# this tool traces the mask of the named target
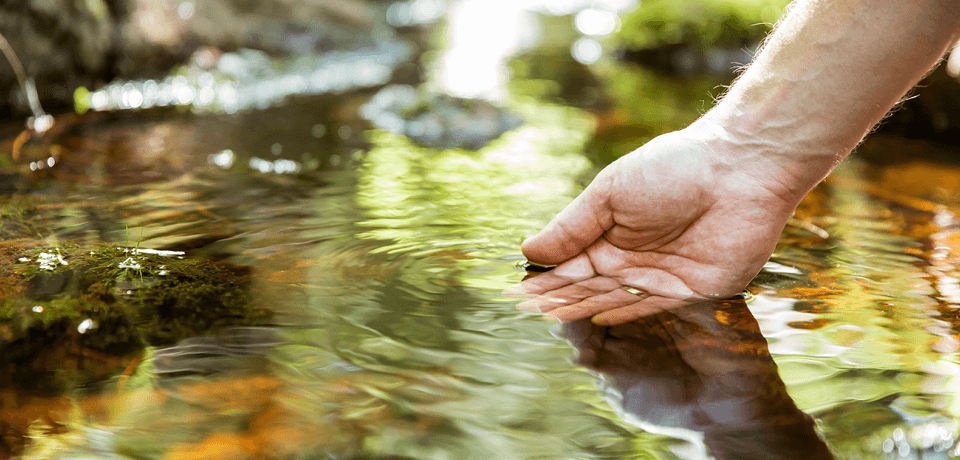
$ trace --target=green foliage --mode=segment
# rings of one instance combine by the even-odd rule
[[[617,37],[627,48],[644,49],[674,44],[683,44],[703,50],[713,47],[738,48],[750,43],[759,42],[779,18],[789,1],[785,0],[644,0],[641,5],[622,19],[623,25]]]

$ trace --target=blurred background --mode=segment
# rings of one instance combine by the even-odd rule
[[[18,80],[16,66],[35,84],[41,105],[56,114],[92,105],[105,111],[102,98],[76,100],[79,90],[106,90],[116,97],[126,81],[147,98],[135,107],[128,101],[110,101],[108,108],[151,108],[153,86],[145,83],[176,75],[216,70],[217,83],[240,82],[267,62],[287,61],[283,74],[306,73],[316,62],[291,62],[297,59],[354,51],[389,43],[398,36],[417,49],[384,50],[385,58],[404,70],[391,78],[439,85],[446,93],[462,97],[496,99],[504,97],[505,85],[513,75],[529,80],[561,79],[561,87],[546,92],[580,106],[605,113],[625,96],[642,105],[642,87],[618,84],[633,91],[617,92],[609,62],[599,68],[589,67],[599,60],[638,65],[668,79],[693,79],[702,84],[690,92],[691,100],[707,98],[701,112],[712,104],[703,89],[716,98],[738,69],[749,62],[758,45],[789,2],[774,0],[646,1],[641,9],[634,0],[481,3],[440,1],[402,2],[350,0],[231,2],[100,0],[40,0],[3,4],[0,31],[21,63],[0,66],[0,114],[8,118],[30,115],[30,101]],[[880,131],[906,137],[948,141],[957,135],[958,86],[940,69],[928,76],[907,102],[881,126]],[[411,68],[438,59],[430,76]],[[312,87],[303,92],[295,87],[272,90],[296,94],[321,91]],[[660,132],[684,124],[685,120],[667,120]],[[203,98],[195,98],[196,105],[211,104]],[[430,56],[443,50],[444,57]]]

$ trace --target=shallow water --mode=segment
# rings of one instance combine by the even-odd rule
[[[2,168],[0,310],[0,458],[216,458],[461,459],[826,458],[826,445],[837,458],[944,458],[960,455],[959,295],[955,264],[959,250],[960,168],[923,143],[875,138],[807,198],[789,224],[770,263],[751,285],[752,299],[693,305],[609,329],[578,323],[562,326],[521,310],[501,292],[524,278],[519,242],[540,228],[579,192],[599,165],[659,132],[690,121],[712,83],[675,81],[629,66],[600,63],[593,76],[554,48],[511,63],[513,96],[504,103],[525,122],[477,152],[424,148],[397,134],[375,129],[358,115],[377,88],[299,97],[276,106],[226,115],[156,110],[61,117],[51,135],[30,141]],[[570,70],[545,85],[541,59]],[[56,165],[31,172],[27,165],[54,156]],[[146,248],[184,251],[183,255],[147,253]],[[584,91],[566,79],[591,82]]]

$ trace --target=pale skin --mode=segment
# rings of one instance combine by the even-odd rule
[[[660,136],[602,170],[588,188],[536,235],[523,242],[522,251],[529,260],[542,265],[558,265],[552,272],[525,281],[522,291],[539,296],[520,306],[568,320],[590,317],[601,325],[628,321],[685,300],[730,297],[742,291],[770,257],[787,221],[805,195],[824,179],[901,98],[950,50],[960,37],[960,0],[797,0],[751,65],[716,106],[688,128]],[[588,302],[596,296],[616,297],[616,302]],[[619,289],[614,285],[634,288],[642,292]]]

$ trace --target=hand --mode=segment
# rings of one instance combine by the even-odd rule
[[[635,288],[656,298],[682,299],[725,298],[739,293],[759,271],[772,253],[787,220],[807,190],[797,190],[789,170],[764,156],[758,147],[736,145],[731,139],[695,123],[690,128],[658,137],[639,149],[621,158],[600,172],[589,187],[540,232],[523,243],[522,250],[527,259],[539,264],[556,265],[555,274],[574,273],[573,278],[585,279],[599,276]],[[560,318],[571,320],[601,313],[594,308],[571,311],[567,306]],[[605,324],[610,320],[628,321],[634,308],[594,319]]]

